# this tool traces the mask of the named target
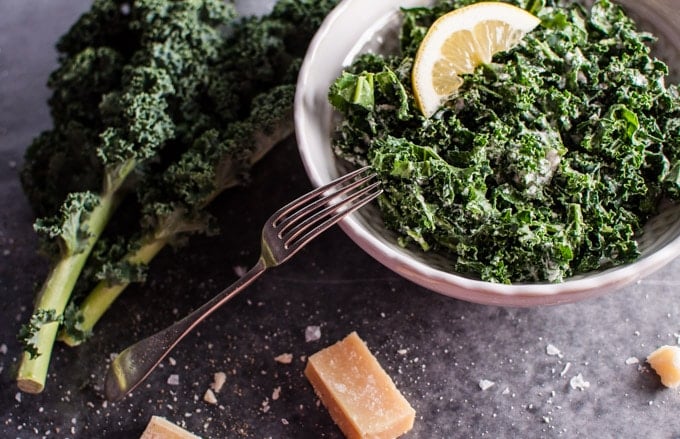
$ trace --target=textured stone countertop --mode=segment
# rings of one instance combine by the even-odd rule
[[[181,252],[164,251],[154,262],[148,284],[129,289],[107,314],[91,340],[79,348],[56,347],[46,390],[40,395],[20,394],[13,379],[20,352],[14,335],[31,313],[33,291],[48,269],[36,250],[36,240],[31,228],[32,216],[17,179],[24,149],[36,134],[49,127],[46,78],[55,65],[54,41],[87,6],[88,0],[1,0],[0,15],[0,438],[137,438],[152,415],[163,416],[197,434],[212,438],[342,438],[302,374],[305,357],[357,330],[417,411],[416,424],[408,438],[506,437],[511,438],[643,437],[664,438],[680,437],[680,392],[662,387],[656,374],[645,364],[645,357],[661,344],[677,345],[680,331],[680,258],[636,284],[601,297],[569,305],[523,309],[483,306],[451,299],[412,285],[373,260],[336,228],[318,239],[287,264],[265,274],[243,294],[212,316],[176,348],[144,385],[121,403],[105,403],[101,391],[104,374],[113,353],[169,324],[236,279],[235,269],[253,264],[258,256],[260,227],[269,214],[289,200],[310,189],[293,139],[279,146],[258,167],[249,191],[233,190],[219,198],[213,211],[225,233],[213,238],[196,238]],[[205,403],[202,396],[220,370],[228,377],[215,405]],[[239,6],[255,13],[272,2],[243,2]],[[307,326],[320,326],[321,339],[305,341]],[[285,352],[293,355],[291,364],[279,363],[273,358]],[[578,375],[590,385],[580,387],[569,384]],[[485,391],[480,388],[480,379],[495,383]]]

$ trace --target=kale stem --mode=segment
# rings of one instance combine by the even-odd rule
[[[59,336],[59,340],[70,346],[75,346],[80,345],[91,332],[95,325],[111,305],[130,284],[132,282],[126,281],[122,281],[112,284],[104,280],[98,283],[79,306],[79,319],[75,326],[78,332],[85,335],[85,337],[78,337],[63,329]],[[148,264],[167,243],[168,239],[152,237],[146,239],[142,239],[143,244],[140,248],[124,257],[125,261],[131,264]]]
[[[98,239],[119,203],[119,196],[114,193],[109,193],[100,197],[100,203],[93,209],[87,224],[88,238],[80,251],[62,255],[61,259],[53,266],[37,298],[35,305],[35,312],[42,310],[53,310],[58,319],[62,316],[77,280],[89,255]],[[17,375],[17,383],[20,390],[30,393],[40,393],[44,388],[50,359],[57,332],[60,324],[58,320],[41,326],[32,340],[38,351],[38,356],[32,356],[24,351]]]

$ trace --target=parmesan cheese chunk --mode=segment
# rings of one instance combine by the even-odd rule
[[[410,430],[414,424],[415,411],[399,391],[393,382],[356,333],[352,332],[345,339],[310,356],[305,370],[305,374],[334,421],[347,438],[393,439]]]
[[[676,346],[670,346],[666,345],[659,348],[653,352],[647,357],[647,361],[660,377],[663,385],[670,388],[677,388],[680,384],[680,347]]]
[[[143,433],[140,439],[200,439],[200,437],[189,432],[176,425],[164,418],[157,416],[152,416],[152,417]]]

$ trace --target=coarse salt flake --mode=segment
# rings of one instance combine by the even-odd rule
[[[639,362],[638,358],[634,357],[630,357],[625,360],[625,364],[629,365],[638,364]]]
[[[293,359],[293,355],[290,353],[283,353],[273,358],[275,361],[279,363],[285,364],[289,364],[291,363]]]
[[[496,384],[495,383],[495,382],[485,379],[481,379],[478,384],[481,390],[483,391],[487,390]]]
[[[219,393],[221,390],[226,381],[226,374],[223,372],[216,372],[213,376],[213,382],[211,385],[212,390],[214,390],[214,392]]]
[[[563,355],[559,349],[555,346],[549,343],[546,347],[546,351],[547,355],[552,356],[556,356],[560,358],[564,357],[563,356]]]
[[[179,376],[178,374],[172,374],[168,377],[167,382],[168,383],[166,384],[175,386],[179,385],[180,381]]]
[[[562,371],[560,372],[560,376],[562,377],[566,375],[566,374],[570,368],[571,367],[571,363],[569,362],[567,362],[564,367]]]
[[[571,378],[570,383],[570,387],[575,390],[577,390],[577,389],[582,391],[590,387],[590,383],[587,381],[585,381],[581,373],[579,373],[579,374]]]
[[[218,404],[216,403],[218,402],[214,392],[210,389],[207,389],[203,397],[203,400],[207,403],[214,405]]]
[[[305,332],[305,341],[308,342],[319,340],[321,336],[321,331],[320,326],[312,325],[306,327]]]

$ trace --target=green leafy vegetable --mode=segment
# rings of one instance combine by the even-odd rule
[[[21,390],[36,393],[43,389],[52,348],[60,320],[85,262],[128,188],[133,184],[136,171],[143,171],[146,162],[157,157],[174,142],[181,144],[201,124],[197,116],[197,98],[208,70],[217,60],[217,45],[222,40],[221,29],[233,17],[233,9],[219,0],[166,1],[154,0],[137,0],[132,3],[110,0],[95,0],[90,11],[83,15],[59,42],[60,66],[50,77],[49,84],[54,91],[50,102],[54,127],[36,139],[26,152],[26,165],[22,171],[22,182],[37,212],[47,217],[36,221],[36,229],[45,240],[44,248],[51,250],[52,268],[37,297],[34,315],[55,314],[53,319],[32,318],[31,323],[22,330],[22,339],[31,341],[21,362],[17,379]]]
[[[117,258],[108,258],[99,271],[99,281],[80,304],[74,306],[69,318],[65,319],[60,339],[70,345],[80,344],[91,334],[93,327],[116,298],[133,282],[143,281],[146,266],[167,243],[176,246],[192,233],[214,233],[214,221],[205,209],[213,199],[226,189],[246,183],[251,167],[278,142],[293,133],[292,109],[297,72],[307,45],[321,21],[334,5],[335,1],[316,2],[296,0],[282,0],[277,3],[270,14],[262,17],[249,17],[236,24],[221,46],[220,62],[209,73],[207,98],[219,122],[196,137],[191,147],[162,172],[152,174],[140,185],[139,196],[141,207],[141,234],[130,238],[125,254]]]
[[[233,19],[233,6],[220,0],[95,0],[92,6],[57,43],[60,65],[48,79],[53,94],[49,102],[55,127],[38,136],[27,151],[22,184],[37,214],[44,217],[36,221],[36,229],[44,238],[43,247],[55,263],[37,299],[34,315],[20,333],[26,351],[17,379],[23,391],[41,392],[55,335],[61,326],[61,338],[69,344],[78,344],[90,335],[93,325],[129,284],[145,280],[148,263],[167,245],[179,246],[193,233],[215,233],[214,221],[205,207],[225,189],[247,183],[251,167],[277,143],[292,133],[292,106],[297,72],[309,40],[336,1],[280,0],[268,16]],[[81,302],[80,297],[94,285],[90,294]],[[115,210],[117,220],[107,227]]]
[[[102,267],[99,276],[101,280],[66,320],[61,340],[72,346],[79,344],[90,336],[95,324],[118,296],[132,283],[145,280],[145,267],[166,244],[179,245],[188,234],[214,232],[213,219],[205,209],[214,198],[227,189],[243,183],[245,173],[265,154],[275,145],[292,133],[292,105],[295,88],[291,85],[283,85],[255,98],[251,115],[243,121],[235,122],[223,133],[213,130],[206,131],[182,157],[154,180],[150,186],[145,186],[141,196],[143,233],[128,244],[129,251],[119,259],[108,260]]]
[[[330,87],[329,101],[343,116],[333,143],[336,154],[354,164],[371,164],[381,177],[386,193],[378,200],[387,227],[398,233],[400,243],[447,255],[452,271],[494,282],[558,282],[573,275],[633,261],[639,256],[637,240],[647,219],[654,214],[662,198],[677,199],[680,194],[680,98],[677,85],[665,86],[669,67],[651,55],[649,44],[655,40],[650,34],[641,32],[620,7],[607,0],[597,0],[590,10],[579,4],[556,1],[513,1],[541,17],[542,24],[510,51],[497,54],[492,62],[465,76],[459,94],[428,120],[416,110],[410,85],[410,72],[416,50],[429,25],[441,14],[475,1],[440,1],[432,8],[406,9],[401,36],[401,53],[394,55],[362,55]]]

